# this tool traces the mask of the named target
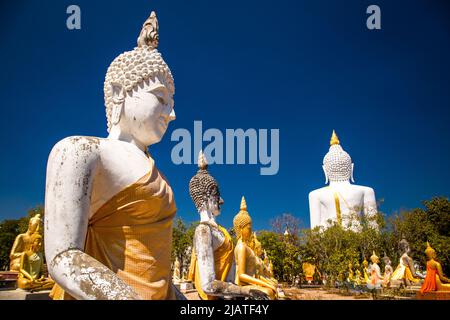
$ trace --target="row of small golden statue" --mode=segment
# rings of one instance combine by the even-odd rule
[[[10,255],[10,271],[18,271],[17,287],[21,289],[32,291],[51,289],[54,284],[53,280],[44,276],[44,258],[41,250],[42,246],[42,236],[40,233],[40,226],[41,222],[40,213],[30,219],[28,228],[26,232],[17,236],[14,242]]]
[[[410,249],[407,241],[404,238],[399,245],[403,252],[397,267],[394,272],[389,258],[385,255],[383,258],[385,265],[384,275],[381,275],[378,256],[374,252],[370,258],[372,263],[369,267],[368,261],[364,258],[363,265],[363,276],[359,268],[359,264],[357,263],[354,270],[352,263],[349,263],[349,268],[347,281],[355,286],[360,286],[365,285],[370,289],[388,288],[392,285],[397,285],[402,284],[407,287],[420,287],[419,292],[422,294],[432,292],[441,292],[450,291],[450,279],[444,276],[441,264],[436,260],[436,251],[432,248],[428,242],[425,252],[427,260],[427,268],[425,278],[417,272],[412,260],[409,256]]]

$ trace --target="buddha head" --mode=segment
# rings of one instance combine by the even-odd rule
[[[233,220],[233,224],[237,239],[243,239],[241,240],[248,243],[251,241],[252,231],[252,220],[247,210],[247,206],[245,198],[244,199],[244,195],[241,200],[240,211],[236,215]]]
[[[370,259],[373,264],[378,264],[379,262],[379,258],[375,253],[375,251],[373,251],[373,253],[371,257],[370,258]]]
[[[42,236],[38,233],[34,233],[31,237],[31,241],[30,250],[35,253],[39,252],[42,246]]]
[[[207,161],[202,151],[200,151],[198,158],[198,165],[199,169],[195,175],[191,179],[189,185],[189,189],[190,195],[198,211],[199,212],[206,210],[216,216],[220,214],[220,209],[224,202],[220,195],[219,185],[215,179],[209,174],[207,169],[208,165]]]
[[[365,257],[362,263],[363,267],[363,268],[367,268],[368,266],[368,262]]]
[[[32,234],[39,232],[41,221],[40,214],[36,214],[36,215],[32,217],[29,221],[28,230],[29,233]]]
[[[325,175],[326,181],[326,185],[329,181],[331,182],[348,181],[351,179],[352,182],[354,182],[353,177],[353,166],[352,160],[349,154],[342,149],[340,142],[334,130],[330,141],[330,147],[329,151],[325,156],[323,160],[323,168]]]
[[[391,263],[390,259],[386,254],[385,252],[383,259],[384,264],[386,265],[390,265]]]
[[[399,246],[399,250],[403,255],[404,253],[409,254],[410,250],[410,248],[409,244],[407,240],[403,238],[399,243],[398,248]]]
[[[431,247],[428,241],[427,242],[427,247],[425,251],[425,252],[427,259],[427,260],[431,260],[436,258],[436,254],[435,250]]]
[[[159,40],[157,15],[153,11],[150,16],[144,23],[135,48],[116,57],[107,70],[104,86],[104,97],[106,109],[108,132],[116,132],[131,138],[141,145],[146,146],[159,142],[166,131],[170,121],[175,119],[173,95],[175,90],[173,78],[170,70],[157,49]]]

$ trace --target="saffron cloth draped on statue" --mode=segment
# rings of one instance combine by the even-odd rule
[[[166,244],[172,243],[172,221],[176,213],[176,207],[172,190],[169,184],[155,166],[153,159],[149,158],[151,168],[147,174],[115,195],[102,206],[90,219],[84,251],[115,272],[122,280],[133,288],[141,298],[150,300],[175,299],[175,295],[172,289],[171,278],[171,251]],[[74,299],[56,284],[51,293],[51,297],[56,300]]]

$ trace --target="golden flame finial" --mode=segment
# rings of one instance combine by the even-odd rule
[[[247,211],[247,206],[246,201],[244,196],[242,196],[240,207],[240,210]]]
[[[150,15],[144,23],[141,32],[137,41],[138,47],[142,47],[147,46],[153,49],[157,49],[159,42],[159,26],[156,14],[153,10]]]
[[[198,167],[201,169],[206,169],[208,165],[208,163],[205,156],[204,155],[203,151],[201,149],[198,156]]]
[[[340,142],[337,135],[336,136],[335,130],[333,130],[330,142],[330,146],[335,145],[339,145],[340,143]]]

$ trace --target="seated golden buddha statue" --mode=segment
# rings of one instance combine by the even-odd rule
[[[450,279],[444,276],[441,265],[436,259],[436,254],[435,250],[434,250],[427,241],[427,247],[425,251],[426,256],[427,260],[427,265],[426,276],[421,288],[420,291],[422,294],[427,292],[440,291],[450,291]]]
[[[264,260],[268,261],[269,260],[267,256],[265,256],[263,260],[262,257],[263,253],[266,254],[264,250],[263,252],[262,246],[260,242],[257,238],[255,231],[253,234],[253,239],[251,248],[252,248],[256,256],[257,262],[257,268],[256,277],[264,280],[268,282],[273,284],[275,287],[278,285],[278,281],[274,278],[272,273],[270,269],[270,260],[268,265],[266,264]]]
[[[50,279],[44,277],[43,273],[43,269],[44,263],[43,256],[40,250],[42,246],[42,237],[39,233],[34,233],[31,237],[31,244],[29,249],[22,254],[20,262],[19,275],[17,282],[18,288],[33,291],[49,289],[53,287],[54,281]]]
[[[234,252],[236,267],[236,275],[235,284],[242,286],[248,286],[253,287],[264,292],[272,299],[277,299],[277,291],[276,287],[272,282],[260,277],[257,277],[257,256],[250,246],[252,241],[252,221],[247,209],[247,205],[244,197],[242,197],[240,210],[233,220],[233,224],[237,239],[237,243]]]
[[[315,265],[312,264],[308,262],[304,262],[302,265],[302,269],[305,276],[305,278],[309,284],[311,284],[314,278],[315,270],[316,269]]]
[[[391,277],[391,281],[402,281],[405,285],[409,286],[413,284],[419,284],[421,281],[421,276],[416,273],[413,261],[409,256],[410,248],[409,244],[406,239],[402,239],[399,243],[399,249],[402,254],[400,258],[399,264],[393,273]]]
[[[354,284],[355,277],[354,276],[353,266],[352,262],[349,262],[348,267],[348,271],[347,282],[351,284]]]
[[[25,251],[29,250],[31,243],[31,237],[34,233],[38,233],[40,228],[41,221],[40,214],[36,214],[35,216],[30,219],[27,231],[24,233],[20,234],[16,237],[10,253],[10,271],[19,271],[20,267],[20,262],[22,255]]]
[[[360,265],[359,262],[356,262],[355,266],[354,279],[354,285],[356,286],[360,286],[363,282],[364,284],[364,277],[362,277],[360,269]]]
[[[369,266],[368,262],[365,257],[362,264],[363,268],[363,279],[362,283],[365,284],[369,283]]]

